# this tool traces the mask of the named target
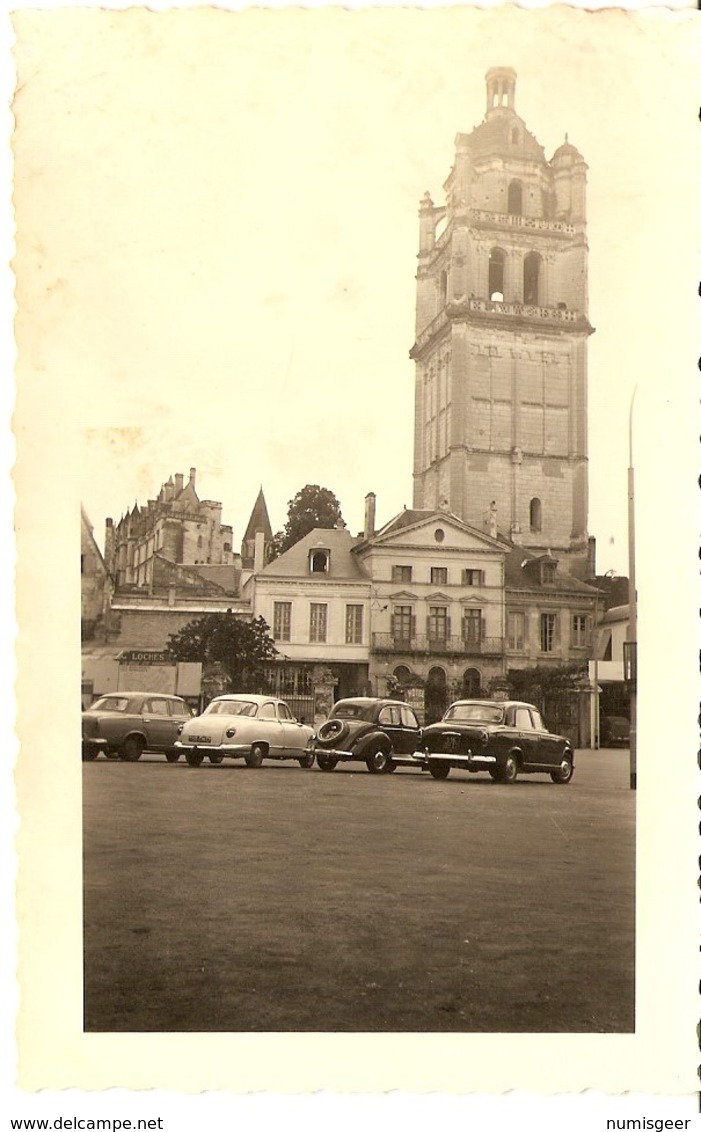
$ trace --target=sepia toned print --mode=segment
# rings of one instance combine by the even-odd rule
[[[42,759],[64,786],[48,809],[66,836],[64,868],[47,901],[61,903],[62,1011],[27,982],[19,1042],[28,1084],[254,1089],[335,1087],[339,1050],[354,1051],[346,1089],[560,1089],[669,1087],[694,1047],[683,1035],[684,899],[666,911],[680,932],[659,934],[657,856],[663,838],[672,880],[679,848],[661,794],[683,811],[690,781],[680,760],[667,776],[650,759],[656,722],[642,693],[659,637],[649,598],[650,518],[662,483],[648,472],[650,428],[674,419],[682,453],[686,435],[653,377],[664,351],[672,389],[688,335],[676,329],[687,292],[673,284],[654,306],[666,330],[640,339],[647,299],[640,272],[663,243],[659,213],[669,188],[639,137],[642,121],[660,137],[665,116],[645,86],[654,55],[656,90],[692,63],[681,20],[605,15],[606,38],[585,13],[486,12],[27,12],[17,17],[21,90],[17,97],[19,415],[46,456],[56,452],[55,422],[62,420],[60,516],[76,537],[62,549],[73,597],[56,635],[72,641],[70,706],[114,693],[185,702],[196,717],[154,757],[144,722],[81,768],[79,724],[57,693],[57,745]],[[286,501],[312,484],[330,489],[340,508],[292,541],[282,536]],[[503,731],[473,730],[464,750],[441,717],[453,703],[504,706]],[[255,740],[233,715],[214,728],[208,704],[221,693],[247,694],[265,726]],[[27,793],[21,914],[31,926],[35,806],[23,757],[17,775]],[[145,1039],[202,1055],[185,1083],[163,1059],[139,1060]],[[373,716],[347,759],[335,700]],[[66,1040],[50,1068],[32,1033],[40,1015]],[[242,1057],[225,1081],[208,1055],[214,1038]],[[37,494],[26,455],[17,471],[21,515]],[[627,520],[634,454],[637,477],[637,561]],[[627,720],[629,747],[603,746],[614,718]],[[39,961],[49,983],[56,958],[28,945],[22,964]],[[639,634],[627,579],[638,561]],[[634,650],[640,639],[640,713],[635,713]],[[31,696],[22,693],[20,731],[32,717]],[[670,724],[672,748],[684,748],[684,725]],[[242,625],[270,634],[262,653]],[[556,1044],[571,1052],[544,1076]],[[651,1050],[660,1027],[668,1037],[663,1057]],[[395,1036],[409,1056],[387,1056]],[[67,41],[80,64],[67,72]],[[19,540],[26,563],[35,536]]]

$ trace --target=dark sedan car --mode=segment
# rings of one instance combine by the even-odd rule
[[[174,747],[179,728],[192,717],[192,712],[183,699],[172,695],[142,692],[116,692],[100,697],[82,716],[82,756],[84,761],[94,760],[100,752],[127,761],[137,761],[144,750],[164,752],[168,761],[177,761],[179,753]]]
[[[384,773],[394,771],[398,765],[422,766],[412,756],[419,744],[421,732],[418,720],[413,710],[403,702],[380,698],[358,697],[337,701],[329,717],[312,737],[309,749],[315,753],[317,763],[322,771],[332,771],[340,761],[364,761],[370,773]]]
[[[571,780],[574,770],[574,750],[568,738],[548,732],[537,708],[527,703],[508,701],[458,701],[450,706],[441,721],[424,728],[422,746],[425,762],[431,775],[437,779],[446,779],[452,767],[472,772],[487,771],[494,780],[512,784],[520,773],[548,773],[554,783],[565,784]]]

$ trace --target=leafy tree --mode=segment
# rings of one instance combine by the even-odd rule
[[[273,558],[289,549],[315,528],[332,529],[342,517],[340,504],[332,491],[315,484],[308,484],[299,491],[293,499],[288,502],[288,517],[284,530],[275,534],[273,542]]]
[[[269,627],[261,616],[250,621],[244,620],[228,612],[207,614],[186,624],[181,630],[170,635],[167,645],[170,656],[177,661],[200,661],[205,668],[218,668],[223,674],[227,691],[254,691],[261,688],[264,666],[274,660],[277,651],[268,631]]]

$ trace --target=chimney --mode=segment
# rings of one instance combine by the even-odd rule
[[[257,530],[255,533],[254,552],[253,573],[256,574],[261,570],[265,564],[265,535],[263,530]]]
[[[588,538],[587,549],[587,562],[588,580],[596,580],[596,539],[593,535]]]
[[[368,539],[373,537],[375,533],[375,520],[376,498],[375,493],[371,492],[365,496],[365,510],[364,537]]]
[[[182,492],[184,484],[184,477],[182,473],[176,473],[175,478],[175,486],[176,494]]]
[[[189,483],[193,488],[195,487],[196,473],[196,468],[191,466],[189,473]]]
[[[497,506],[495,501],[493,500],[490,504],[488,516],[488,532],[491,538],[496,539],[497,537]]]

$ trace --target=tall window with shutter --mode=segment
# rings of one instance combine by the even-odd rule
[[[428,624],[427,627],[429,640],[438,643],[446,643],[450,632],[450,626],[447,606],[429,606]]]
[[[396,605],[394,609],[392,617],[392,631],[395,642],[409,644],[415,633],[415,620],[413,612],[413,607],[409,605]]]
[[[465,609],[463,615],[463,643],[467,646],[478,646],[482,640],[483,634],[483,622],[481,609]]]

